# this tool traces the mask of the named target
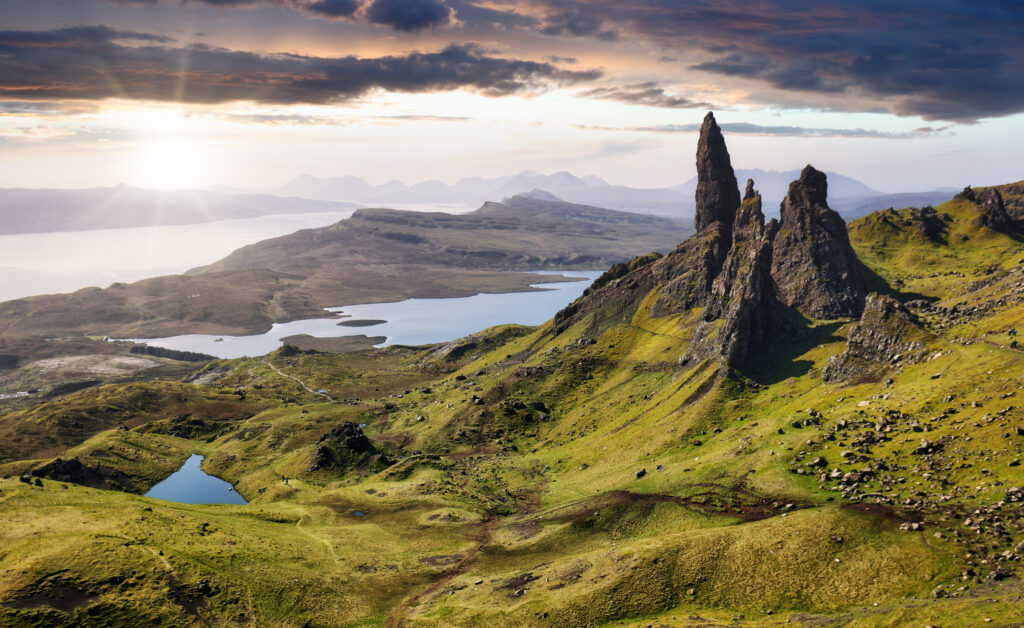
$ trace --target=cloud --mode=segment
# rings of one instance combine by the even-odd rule
[[[538,19],[528,15],[524,15],[514,10],[501,10],[488,7],[480,6],[471,0],[447,0],[446,4],[454,10],[457,18],[463,25],[471,27],[489,27],[501,30],[536,27],[540,23]]]
[[[1024,38],[1020,34],[1024,18],[1024,3],[1010,0],[814,0],[418,0],[109,0],[123,4],[196,3],[224,7],[285,6],[309,16],[336,19],[369,20],[402,31],[415,31],[446,24],[452,28],[533,32],[560,38],[587,38],[608,42],[631,38],[659,53],[662,63],[686,62],[693,82],[736,82],[758,104],[854,111],[879,111],[961,123],[1024,112]],[[523,47],[536,45],[524,38]]]
[[[439,0],[372,0],[366,11],[367,18],[373,23],[388,25],[399,31],[413,32],[448,23],[450,19],[451,9]]]
[[[712,2],[682,2],[675,0],[530,0],[537,12],[586,17],[586,24],[613,24],[622,37],[639,38],[690,59],[696,53],[705,56],[689,65],[696,72],[756,81],[771,89],[753,95],[761,101],[789,105],[802,96],[807,106],[825,106],[839,98],[848,110],[867,111],[881,108],[900,115],[918,115],[927,119],[966,122],[1024,112],[1024,39],[1019,35],[1024,21],[1024,3],[1008,1],[942,0],[864,0],[856,3],[845,0],[716,0]],[[586,35],[585,29],[559,28],[545,27],[547,33]]]
[[[615,101],[630,104],[668,108],[687,108],[706,107],[707,103],[693,101],[683,97],[669,94],[664,89],[652,81],[624,86],[599,87],[583,91],[579,95],[586,98]]]
[[[575,57],[564,56],[554,55],[549,55],[544,58],[552,63],[571,64],[579,64],[579,59]]]
[[[359,3],[355,0],[317,0],[304,5],[304,10],[310,13],[317,14],[332,18],[351,18],[359,8]]]
[[[722,130],[733,135],[760,135],[819,138],[831,138],[835,137],[877,139],[907,139],[946,134],[948,127],[922,127],[909,132],[894,132],[871,129],[856,128],[852,129],[803,127],[795,126],[771,126],[742,122],[719,124]],[[647,126],[617,127],[578,125],[576,127],[585,130],[649,132],[658,133],[698,133],[701,127],[699,123],[691,124],[672,124]]]
[[[96,112],[100,108],[96,105],[91,103],[60,101],[0,101],[0,116],[27,116],[31,117],[50,116],[62,116]]]
[[[619,34],[615,29],[605,28],[604,23],[596,14],[585,7],[574,6],[567,3],[567,5],[558,6],[557,10],[546,16],[540,32],[547,35],[571,35],[579,37],[593,37],[605,41],[615,41],[619,39]]]
[[[196,44],[181,45],[165,37],[98,27],[74,27],[49,31],[0,31],[0,99],[23,100],[95,100],[117,98],[200,103],[247,101],[266,103],[329,103],[356,99],[375,89],[414,93],[469,89],[491,96],[544,90],[556,85],[571,85],[595,80],[602,75],[597,71],[570,71],[545,63],[493,56],[474,45],[451,45],[440,51],[373,58],[308,56],[293,54],[260,54]]]

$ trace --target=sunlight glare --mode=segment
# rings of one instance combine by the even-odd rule
[[[141,187],[163,189],[193,189],[201,187],[205,184],[205,180],[202,152],[195,143],[187,139],[167,138],[145,140],[140,144],[135,162],[136,172],[132,182]]]

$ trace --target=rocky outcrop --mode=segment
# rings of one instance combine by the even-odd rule
[[[704,119],[700,132],[697,150],[697,162],[698,182],[695,198],[696,202],[695,227],[699,231],[715,222],[721,222],[731,227],[740,200],[736,179],[722,133],[713,115],[710,111]]]
[[[807,165],[801,173],[800,178],[792,183],[781,207],[781,222],[774,240],[771,273],[779,300],[784,304],[814,318],[828,319],[860,316],[867,293],[866,271],[851,247],[845,223],[838,213],[827,206],[827,175]]]
[[[1003,198],[999,190],[995,188],[988,188],[976,194],[975,202],[980,214],[973,222],[976,226],[983,226],[999,232],[1009,234],[1016,233],[1020,226],[1009,214],[1006,209]]]
[[[823,381],[834,383],[873,380],[879,379],[888,371],[901,368],[904,364],[919,362],[927,356],[928,350],[924,343],[928,336],[913,313],[893,298],[872,293],[868,295],[860,322],[850,329],[845,351],[832,357],[822,372]]]
[[[388,461],[365,435],[358,424],[351,422],[345,422],[335,427],[319,439],[312,455],[308,471],[332,470],[339,471],[346,471],[352,468],[369,464],[375,466],[386,466]]]
[[[703,321],[695,330],[683,363],[717,357],[729,365],[736,366],[745,362],[753,349],[764,340],[776,302],[770,273],[772,253],[771,243],[775,222],[765,225],[760,194],[753,190],[753,181],[748,181],[744,201],[735,215],[731,245],[721,271],[713,282],[710,295],[706,302]]]
[[[998,186],[1007,213],[1016,223],[1020,227],[1024,227],[1024,181]]]
[[[138,491],[140,487],[136,485],[132,478],[120,471],[106,466],[89,466],[84,464],[77,458],[64,459],[59,457],[38,467],[31,472],[31,476],[96,488],[119,490]]]
[[[664,286],[652,308],[652,316],[668,316],[682,313],[695,307],[701,307],[710,296],[713,283],[724,263],[731,245],[731,227],[723,222],[714,222],[685,241],[672,253],[652,266],[653,279]]]
[[[782,336],[789,340],[802,328],[796,312],[814,318],[860,317],[867,292],[866,272],[851,247],[844,220],[826,204],[827,184],[825,175],[809,165],[792,185],[782,207],[782,221],[765,223],[760,196],[748,180],[742,202],[723,137],[713,115],[708,114],[702,127],[697,153],[697,233],[664,257],[641,265],[613,268],[582,297],[554,318],[553,333],[559,334],[589,314],[593,318],[587,334],[596,335],[605,320],[626,321],[645,298],[654,293],[649,313],[651,317],[690,316],[699,310],[701,319],[680,362],[690,364],[714,360],[729,367],[743,366],[762,348],[769,350]]]

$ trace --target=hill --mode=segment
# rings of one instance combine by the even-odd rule
[[[1017,327],[1024,318],[1024,238],[1020,210],[1022,184],[965,190],[937,207],[876,212],[847,225],[827,203],[827,176],[809,165],[787,189],[778,220],[766,220],[753,181],[741,195],[721,132],[709,114],[698,145],[697,232],[665,256],[645,256],[612,267],[577,301],[539,328],[501,326],[452,343],[332,355],[283,350],[265,358],[208,363],[190,379],[198,383],[143,382],[70,394],[64,399],[0,417],[4,434],[31,423],[35,438],[55,443],[44,455],[22,443],[0,463],[0,512],[13,524],[0,529],[0,616],[10,623],[43,624],[498,626],[895,626],[1010,626],[1019,623],[1024,526],[1024,416],[1018,406],[1024,380]],[[250,502],[247,506],[194,506],[140,498],[158,469],[173,469],[191,452],[204,454],[206,471],[231,481]]]
[[[528,290],[530,284],[546,279],[516,271],[601,268],[652,250],[668,251],[687,230],[680,221],[556,202],[514,198],[505,203],[489,203],[469,214],[458,215],[377,209],[360,209],[350,218],[324,228],[304,230],[242,248],[217,263],[185,274],[160,277],[102,288],[87,288],[70,294],[33,297],[0,303],[0,339],[31,336],[84,335],[127,337],[151,337],[190,333],[240,334],[265,332],[273,323],[320,316],[324,307],[422,297],[467,296],[485,290],[496,292]]]

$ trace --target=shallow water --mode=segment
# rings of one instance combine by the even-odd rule
[[[238,504],[243,505],[249,503],[234,490],[231,484],[219,478],[204,473],[200,466],[204,456],[193,453],[186,461],[180,469],[149,490],[144,496],[169,501],[190,504]]]
[[[303,333],[317,338],[362,335],[387,337],[379,346],[395,344],[418,345],[450,341],[499,324],[540,325],[578,297],[602,271],[546,271],[538,274],[553,274],[586,279],[581,281],[534,284],[543,290],[498,294],[482,293],[468,297],[435,299],[409,299],[399,302],[352,305],[326,308],[336,316],[329,318],[303,320],[274,325],[267,333],[247,336],[186,335],[141,341],[150,345],[184,351],[198,352],[226,359],[266,354],[280,347],[282,338]],[[381,320],[386,321],[368,328],[339,325],[342,321],[351,322],[360,320]]]

